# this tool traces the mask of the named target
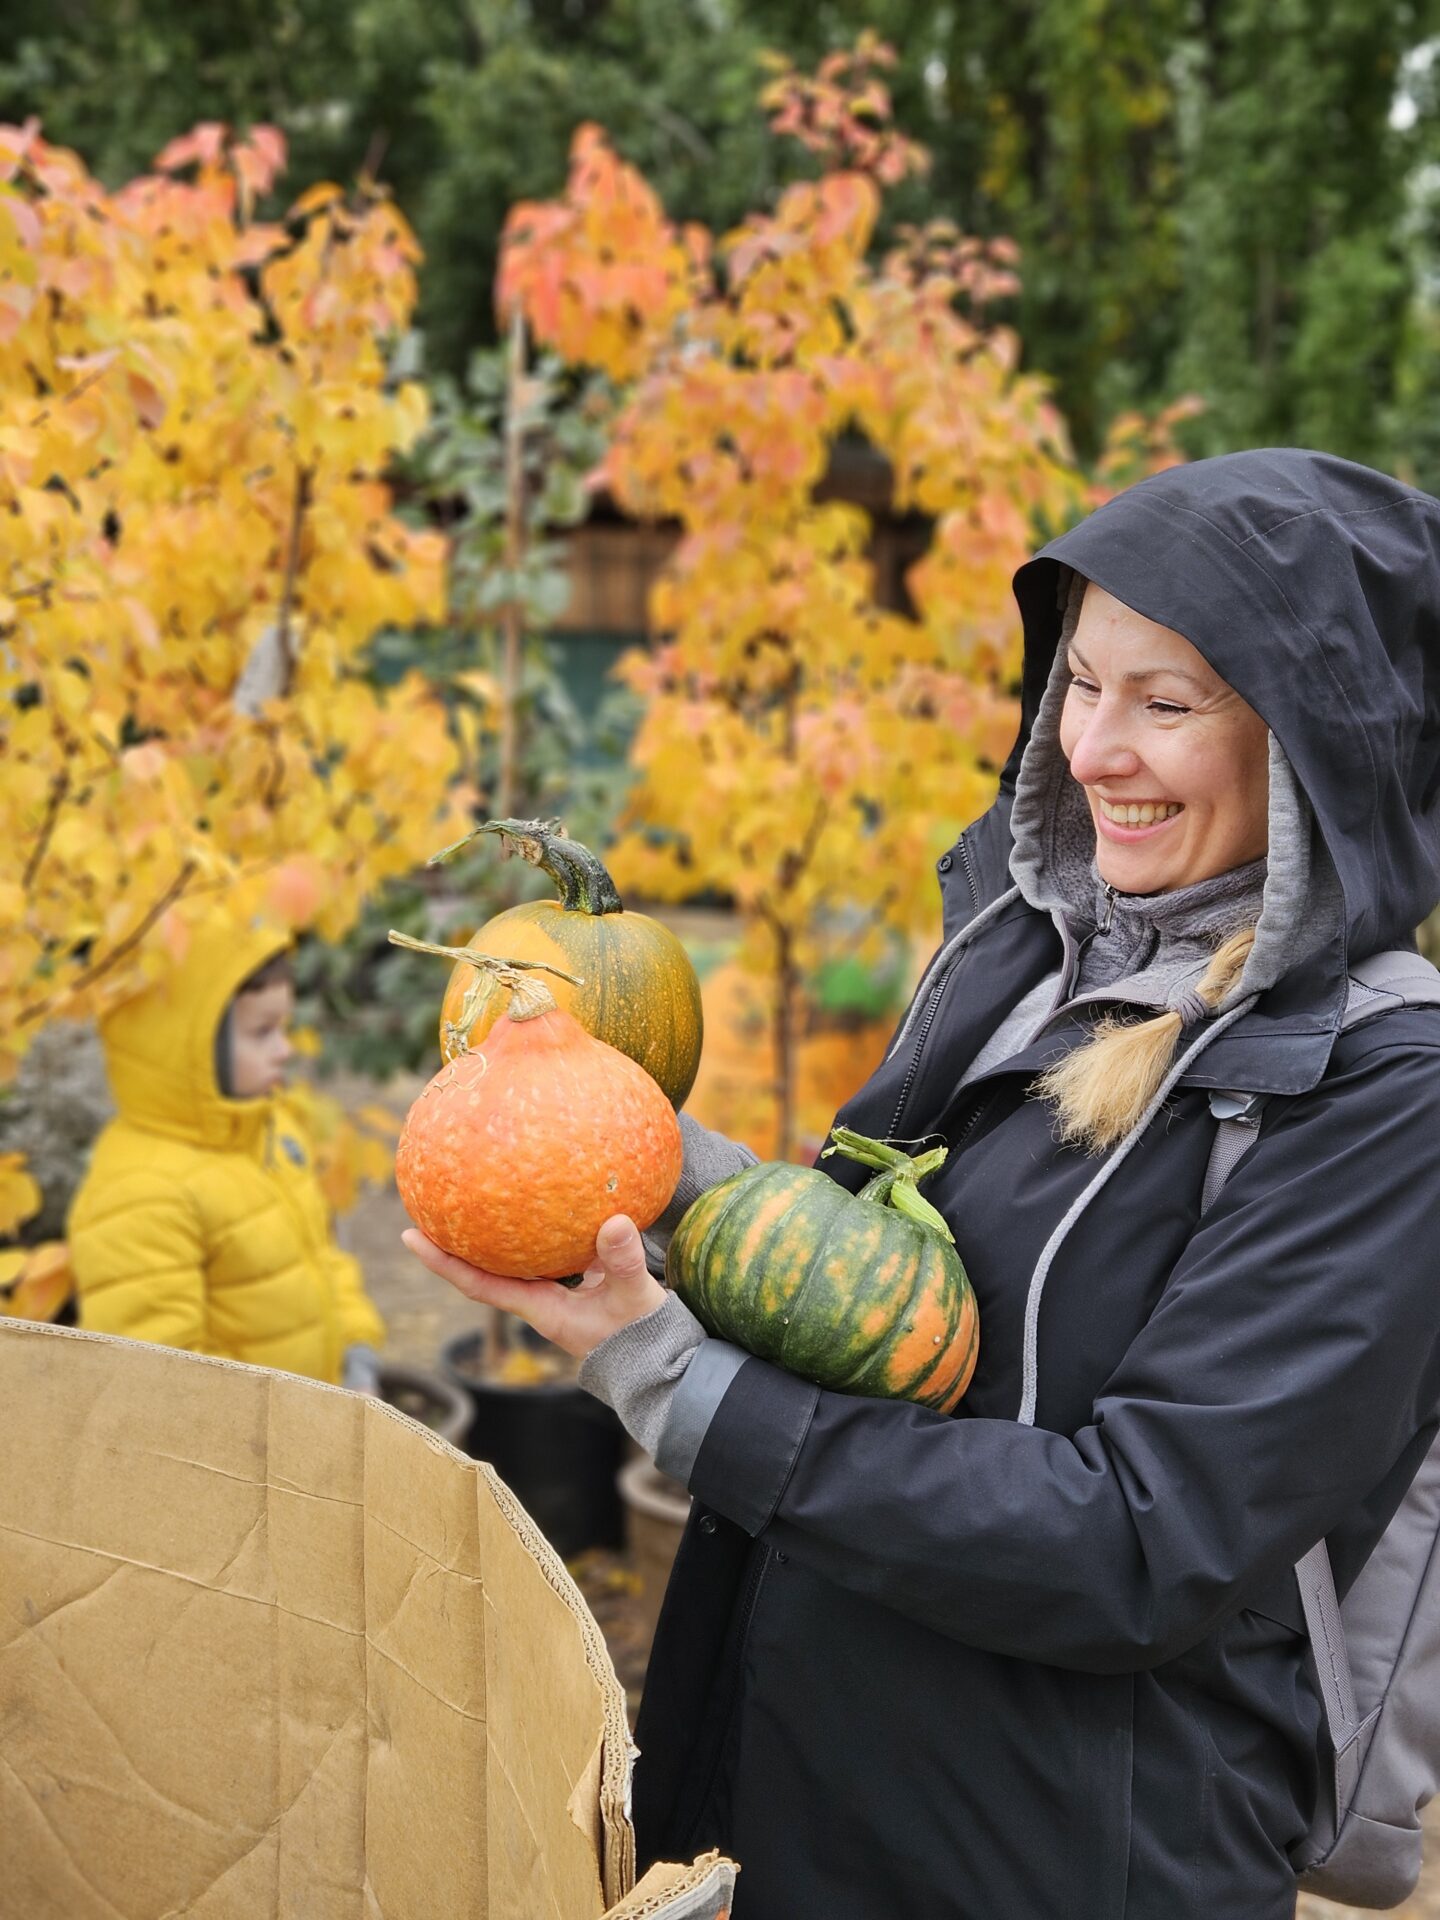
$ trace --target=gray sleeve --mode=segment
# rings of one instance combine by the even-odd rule
[[[675,1293],[668,1293],[659,1307],[604,1339],[582,1362],[578,1384],[616,1411],[627,1431],[664,1471],[683,1483],[688,1480],[706,1430],[732,1379],[749,1356],[727,1342],[707,1337],[701,1324]]]
[[[654,1456],[668,1419],[672,1396],[697,1351],[708,1342],[701,1324],[675,1293],[668,1293],[660,1306],[602,1340],[585,1358],[577,1375],[580,1386],[613,1409],[636,1442]]]
[[[609,1336],[586,1357],[579,1372],[579,1385],[613,1408],[632,1437],[673,1477],[686,1482],[709,1423],[730,1382],[748,1355],[725,1342],[711,1339],[680,1298],[672,1293],[650,1314]],[[685,1212],[699,1194],[759,1161],[749,1148],[701,1125],[683,1111],[679,1117],[684,1149],[682,1173],[671,1202],[642,1237],[650,1272],[663,1280],[668,1243]]]
[[[685,1211],[701,1193],[747,1167],[758,1164],[758,1157],[747,1147],[702,1126],[683,1110],[678,1116],[684,1149],[684,1160],[680,1179],[668,1206],[643,1235],[648,1267],[658,1277],[663,1277],[666,1251],[671,1237]]]

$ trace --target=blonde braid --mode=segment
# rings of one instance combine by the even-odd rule
[[[1039,1077],[1033,1091],[1056,1107],[1059,1140],[1097,1154],[1114,1146],[1132,1130],[1153,1099],[1171,1065],[1184,1024],[1182,1012],[1174,1009],[1135,1024],[1108,1017],[1098,1024],[1091,1038]],[[1254,926],[1231,936],[1218,948],[1195,991],[1208,1008],[1214,1010],[1237,983],[1255,939]]]

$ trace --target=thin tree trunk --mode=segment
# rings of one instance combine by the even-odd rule
[[[773,1026],[776,1079],[777,1155],[782,1162],[792,1159],[795,1148],[798,1065],[798,992],[800,983],[795,958],[795,938],[781,910],[775,916],[776,968]],[[798,755],[798,702],[802,672],[797,661],[784,687],[784,758],[794,762]],[[780,889],[782,896],[793,888],[806,862],[806,854],[789,854],[782,866]]]
[[[517,711],[522,668],[523,610],[517,584],[525,550],[522,391],[525,369],[524,320],[517,310],[512,321],[508,345],[505,426],[505,468],[506,516],[505,563],[512,589],[501,614],[503,645],[500,762],[496,806],[497,817],[508,818],[514,814],[516,801],[518,745]]]
[[[504,428],[504,470],[506,503],[505,564],[511,587],[500,617],[503,646],[501,677],[501,723],[498,779],[493,811],[497,818],[511,818],[516,812],[518,781],[518,716],[523,660],[523,607],[517,583],[525,552],[524,441],[522,414],[525,367],[525,334],[523,318],[518,309],[512,319],[508,342]],[[495,1307],[486,1309],[484,1364],[487,1372],[498,1372],[511,1348],[508,1317]]]
[[[776,1069],[775,1092],[777,1119],[777,1157],[784,1162],[792,1159],[795,1147],[795,1099],[797,1072],[797,975],[794,963],[792,939],[788,929],[780,925],[776,930],[777,960],[772,1018],[774,1053]]]

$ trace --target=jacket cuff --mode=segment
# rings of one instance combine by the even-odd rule
[[[743,1350],[723,1340],[708,1338],[698,1347],[672,1395],[665,1424],[654,1454],[655,1464],[664,1474],[687,1485],[707,1430],[730,1385],[749,1357]]]
[[[688,1484],[694,1497],[756,1537],[770,1524],[781,1501],[818,1404],[819,1388],[755,1357],[743,1356],[743,1364],[730,1382],[703,1435]]]

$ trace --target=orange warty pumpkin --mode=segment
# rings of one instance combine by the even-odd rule
[[[684,1157],[678,1119],[661,1089],[637,1063],[586,1032],[543,987],[517,969],[467,950],[430,949],[468,958],[511,992],[510,1005],[478,1047],[459,1054],[440,1069],[410,1109],[397,1147],[396,1183],[410,1219],[437,1245],[483,1269],[514,1278],[567,1279],[593,1261],[598,1228],[615,1214],[626,1214],[644,1229],[654,1221],[675,1191]]]

